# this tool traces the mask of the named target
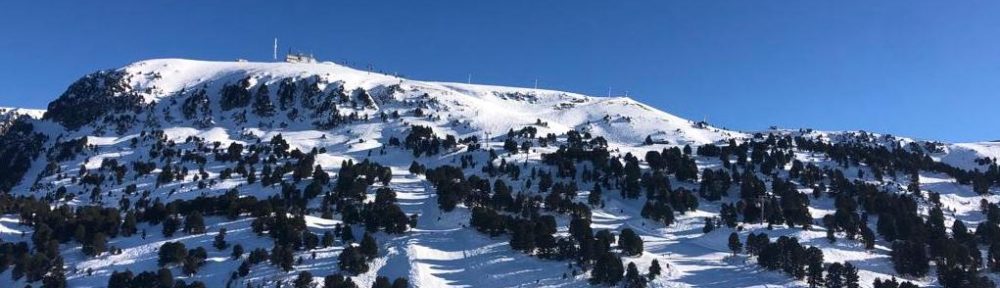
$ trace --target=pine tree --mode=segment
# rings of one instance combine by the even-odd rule
[[[352,281],[350,277],[345,277],[344,275],[337,273],[339,274],[334,274],[324,277],[324,283],[323,287],[326,288],[330,287],[337,288],[357,288],[358,286]]]
[[[241,258],[244,252],[244,249],[242,245],[241,244],[237,244],[233,246],[231,256],[233,259],[237,259]]]
[[[591,272],[591,283],[600,284],[615,285],[621,281],[623,277],[624,269],[620,258],[609,252],[605,252],[600,256],[598,257]]]
[[[226,228],[220,228],[219,232],[217,234],[214,238],[213,246],[219,250],[223,250],[227,248],[229,244],[227,243],[225,239],[226,233],[227,232]]]
[[[125,272],[112,271],[107,284],[107,288],[129,288],[134,276],[132,272],[128,270],[124,271]]]
[[[355,241],[353,230],[352,231],[351,225],[345,225],[341,231],[341,240],[346,243],[349,243]]]
[[[873,282],[873,288],[918,288],[918,286],[908,281],[904,281],[900,283],[895,277],[888,280],[881,280],[880,278],[876,278]]]
[[[160,268],[157,272],[157,279],[159,283],[159,287],[174,287],[175,281],[174,277],[170,269],[166,268]]]
[[[316,287],[313,283],[313,275],[308,271],[301,271],[298,275],[294,281],[293,287],[298,288],[307,288]]]
[[[708,217],[706,218],[705,219],[705,223],[702,229],[702,232],[706,234],[711,232],[711,231],[715,230],[715,223],[714,218]]]
[[[654,259],[651,263],[650,267],[649,268],[649,278],[652,279],[662,274],[661,268],[662,269],[657,259]]]
[[[646,287],[646,281],[640,274],[638,270],[636,265],[632,262],[630,262],[627,267],[625,277],[625,288],[641,288]]]
[[[732,232],[729,237],[728,240],[728,245],[729,249],[733,252],[733,256],[734,256],[739,253],[742,252],[743,245],[740,241],[739,236],[736,232]]]
[[[164,219],[162,226],[162,233],[164,237],[172,237],[177,230],[180,225],[180,221],[172,216]]]
[[[334,243],[334,238],[333,233],[329,231],[325,231],[321,239],[321,244],[324,248],[332,246]]]
[[[532,253],[535,249],[535,240],[534,225],[528,220],[518,220],[513,224],[513,228],[511,232],[510,244],[513,249],[527,253]]]
[[[372,259],[378,256],[378,246],[377,242],[373,236],[366,232],[364,235],[362,240],[360,244],[360,251],[367,259]]]
[[[845,262],[842,272],[844,279],[844,285],[848,288],[859,288],[860,286],[859,282],[858,269],[849,262]]]
[[[408,288],[409,286],[408,280],[405,278],[400,277],[402,278],[396,278],[393,282],[391,288]]]
[[[844,274],[843,276],[844,269],[843,264],[835,262],[831,264],[827,267],[827,272],[826,277],[825,284],[827,288],[844,288]]]
[[[633,256],[641,254],[643,251],[643,242],[641,238],[635,233],[633,229],[629,228],[626,228],[621,231],[621,234],[618,239],[618,244],[621,249],[623,254],[627,256]]]
[[[806,257],[808,281],[811,287],[814,287],[823,285],[823,255],[822,251],[818,248],[814,247],[809,247],[806,251]]]
[[[174,264],[181,263],[187,256],[187,252],[186,248],[184,244],[179,242],[165,242],[160,248],[158,253],[159,257],[158,264],[161,266],[165,266],[170,264]]]
[[[968,241],[972,239],[972,237],[963,221],[959,219],[955,219],[952,226],[952,235],[954,239],[962,243],[966,243]]]
[[[42,280],[42,288],[63,288],[67,287],[66,280],[65,272],[63,266],[64,266],[64,262],[61,256],[57,256],[56,258],[51,261],[50,266],[51,267],[43,277]]]
[[[861,236],[863,244],[865,249],[868,250],[874,249],[875,241],[875,236],[874,231],[871,230],[867,225],[863,225],[861,232]]]
[[[262,83],[258,87],[254,95],[253,108],[253,112],[258,115],[266,117],[274,115],[275,107],[270,98],[269,94],[269,90],[267,85]]]
[[[925,245],[922,243],[911,241],[901,241],[893,242],[891,254],[891,259],[897,272],[904,275],[919,277],[925,276],[929,269],[929,259],[927,255]]]
[[[205,229],[204,219],[201,213],[196,211],[187,217],[185,217],[184,225],[184,229],[185,233],[192,234],[201,234],[206,232]]]
[[[595,206],[599,204],[600,204],[601,200],[602,190],[600,185],[594,185],[593,190],[592,188],[589,195],[588,193],[588,202],[591,206]]]
[[[990,272],[1000,272],[1000,241],[993,241],[988,248],[986,265]]]
[[[278,245],[276,244],[272,249],[270,254],[270,258],[271,264],[277,266],[286,272],[293,270],[294,258],[294,251],[289,247]]]
[[[98,232],[93,234],[88,242],[85,242],[82,248],[82,252],[86,255],[91,256],[95,256],[107,251],[107,238],[105,234],[101,232]]]
[[[351,245],[347,245],[341,252],[338,258],[338,265],[341,270],[353,274],[359,274],[368,271],[369,267],[363,254],[359,250],[359,249]]]
[[[377,276],[371,287],[374,288],[391,288],[391,285],[388,278],[384,276]]]
[[[249,184],[253,184],[257,181],[257,177],[255,169],[253,165],[250,165],[248,174],[247,175],[247,183]]]
[[[137,229],[137,220],[135,214],[131,211],[127,212],[123,222],[122,221],[121,230],[122,235],[127,237],[132,235],[136,233]]]

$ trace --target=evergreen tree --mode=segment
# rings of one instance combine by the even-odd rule
[[[808,281],[811,287],[823,286],[823,255],[822,251],[818,248],[814,247],[809,247],[806,251],[806,257]]]
[[[322,247],[326,248],[327,247],[333,246],[334,242],[334,238],[333,234],[329,231],[325,231],[321,239],[321,243]]]
[[[711,232],[711,231],[715,230],[716,227],[714,218],[708,217],[706,218],[705,219],[705,223],[702,229],[702,232],[706,234]]]
[[[107,251],[107,238],[105,234],[101,232],[97,232],[92,235],[89,241],[85,242],[82,248],[82,252],[86,255],[91,256],[95,256]]]
[[[184,244],[179,242],[165,242],[160,248],[158,253],[159,257],[158,264],[162,266],[181,263],[187,256],[187,251]]]
[[[128,270],[123,272],[113,271],[108,279],[107,288],[129,288],[131,284],[132,280],[134,276],[132,272]]]
[[[926,249],[924,244],[918,242],[901,240],[893,243],[890,255],[896,271],[901,274],[919,277],[926,275],[929,269],[929,259],[927,255]]]
[[[1000,272],[1000,241],[993,241],[988,248],[986,265],[990,272]]]
[[[391,288],[391,286],[390,282],[388,278],[384,276],[377,276],[371,287],[374,288]]]
[[[171,216],[164,219],[162,226],[162,232],[163,236],[168,238],[173,236],[178,229],[180,225],[180,221],[175,218]]]
[[[858,269],[849,262],[845,262],[844,266],[842,270],[844,285],[848,288],[859,288],[860,286],[859,282]]]
[[[625,271],[620,258],[609,252],[605,252],[600,256],[598,257],[591,272],[591,277],[590,282],[596,284],[617,285],[622,279]]]
[[[869,250],[874,249],[875,241],[875,236],[874,231],[871,230],[867,225],[863,225],[862,230],[861,228],[862,234],[861,232],[862,242],[866,250]]]
[[[369,259],[373,259],[378,256],[378,246],[377,242],[373,236],[366,232],[364,235],[362,240],[360,244],[360,251],[364,257]]]
[[[618,244],[621,249],[623,254],[627,256],[631,256],[640,255],[643,251],[643,242],[641,238],[630,228],[626,228],[621,231],[621,234],[618,239]]]
[[[225,239],[226,233],[227,232],[226,228],[220,228],[220,229],[216,236],[214,237],[213,246],[219,250],[223,250],[227,248],[229,244],[227,243]]]
[[[298,275],[294,281],[293,287],[298,288],[311,288],[316,286],[313,283],[313,275],[308,271],[301,271]]]
[[[270,260],[271,264],[276,266],[286,272],[293,270],[294,260],[294,252],[292,248],[276,244],[272,249],[270,256]]]
[[[233,259],[237,259],[241,258],[244,252],[244,249],[242,245],[241,244],[237,244],[233,246],[231,256]]]
[[[275,107],[270,98],[268,86],[262,82],[258,87],[254,94],[253,108],[253,112],[259,116],[268,117],[274,115]]]
[[[662,269],[657,259],[654,259],[651,263],[650,267],[649,268],[649,278],[652,279],[656,277],[657,276],[661,275],[661,269]]]
[[[736,232],[732,232],[729,236],[728,241],[728,245],[729,249],[733,252],[733,256],[734,256],[739,253],[742,252],[743,245],[740,241],[739,236]]]
[[[137,220],[135,215],[132,211],[127,212],[123,222],[122,221],[121,230],[122,235],[128,237],[136,233],[137,229]]]
[[[353,230],[350,225],[345,225],[341,231],[341,240],[346,243],[349,243],[355,241]]]
[[[352,281],[350,277],[345,277],[344,275],[337,273],[339,274],[334,274],[324,277],[324,283],[323,288],[358,288],[358,286]]]
[[[369,268],[364,255],[359,250],[359,249],[351,245],[347,245],[341,252],[338,258],[338,265],[341,270],[353,274],[358,274],[366,272]]]
[[[844,266],[840,263],[835,262],[828,266],[826,275],[825,284],[827,288],[844,288]]]
[[[63,267],[64,263],[61,256],[57,256],[55,260],[54,258],[50,266],[50,270],[43,276],[42,281],[42,288],[63,288],[67,287],[66,280],[65,272]]]
[[[157,278],[159,283],[159,287],[173,287],[175,284],[175,280],[173,275],[170,269],[166,268],[160,268],[157,272]]]
[[[190,234],[201,234],[206,232],[205,228],[204,219],[201,213],[196,211],[192,213],[189,216],[185,217],[184,226],[184,232]]]
[[[646,281],[640,274],[637,267],[634,263],[630,262],[627,266],[625,277],[625,287],[630,288],[641,288],[646,287]]]
[[[591,206],[595,206],[599,204],[600,204],[601,200],[602,190],[600,185],[594,185],[593,190],[592,188],[589,195],[588,193],[588,202]]]
[[[405,278],[400,277],[402,278],[396,278],[393,282],[391,288],[408,288],[409,286],[408,280]]]

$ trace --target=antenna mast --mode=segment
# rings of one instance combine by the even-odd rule
[[[277,42],[278,40],[275,36],[274,40],[273,51],[273,60],[276,61],[277,61],[277,54],[278,44]]]

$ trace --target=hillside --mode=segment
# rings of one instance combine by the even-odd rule
[[[920,286],[971,287],[1000,283],[1000,171],[1000,142],[944,143],[859,131],[771,130],[731,131],[681,118],[625,97],[595,97],[562,91],[412,80],[326,63],[259,63],[156,59],[93,73],[75,81],[43,111],[0,108],[0,288],[64,284],[73,287],[136,287],[167,280],[211,287],[269,287],[294,284],[308,271],[320,287],[340,275],[362,287],[373,287],[381,276],[420,287],[587,287],[591,281],[655,287],[699,287],[808,286],[819,277],[829,288],[846,279],[841,264],[851,263],[862,288],[894,277]],[[732,232],[746,249],[729,251]],[[662,269],[658,275],[646,275],[654,262]],[[641,276],[624,270],[633,262]]]

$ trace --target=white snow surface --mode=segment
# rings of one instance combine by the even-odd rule
[[[46,110],[40,109],[21,108],[7,107],[0,107],[0,115],[25,115],[32,118],[38,119],[42,117]]]
[[[563,133],[571,129],[586,130],[604,136],[610,142],[638,144],[650,134],[655,139],[664,138],[683,144],[687,143],[702,144],[745,135],[741,133],[710,127],[698,128],[697,123],[667,113],[625,97],[594,97],[568,92],[540,89],[411,80],[378,73],[357,70],[330,62],[308,63],[215,62],[178,59],[158,59],[138,62],[119,69],[133,75],[131,86],[137,91],[152,91],[143,95],[147,102],[163,101],[185,89],[234,82],[250,75],[255,83],[275,84],[282,79],[289,78],[301,79],[315,77],[324,83],[342,82],[346,92],[356,88],[372,89],[381,86],[399,85],[411,97],[425,93],[439,101],[450,118],[461,119],[470,129],[497,134],[529,125],[539,120],[549,123],[548,130],[554,133]]]

